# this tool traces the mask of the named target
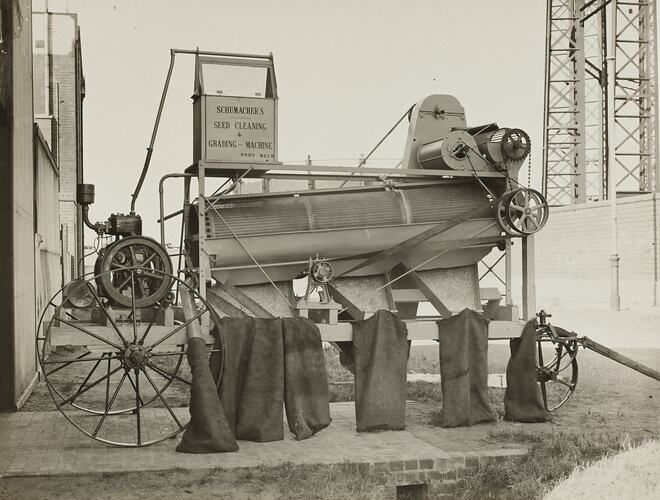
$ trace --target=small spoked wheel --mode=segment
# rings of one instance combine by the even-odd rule
[[[507,129],[502,138],[501,147],[503,157],[512,161],[521,161],[527,156],[530,150],[530,139],[527,133],[519,129]]]
[[[549,210],[547,201],[542,194],[535,190],[527,188],[522,188],[504,195],[500,201],[496,210],[497,219],[503,230],[509,234],[516,236],[533,234],[537,232],[546,224],[548,218]]]
[[[188,401],[192,379],[185,355],[186,328],[194,322],[211,326],[214,318],[210,305],[190,286],[172,275],[153,268],[152,273],[161,274],[163,280],[189,291],[195,301],[192,317],[178,318],[172,306],[172,294],[167,294],[150,307],[138,307],[135,297],[128,308],[112,307],[107,299],[101,298],[95,286],[102,275],[80,281],[94,298],[94,303],[86,309],[72,308],[60,290],[49,302],[40,319],[37,331],[37,354],[46,385],[57,409],[81,432],[100,442],[125,447],[146,446],[174,437],[185,429]],[[134,290],[140,267],[130,267],[125,269]]]
[[[545,408],[552,412],[564,405],[571,397],[575,391],[578,379],[577,351],[578,347],[577,341],[570,338],[559,337],[554,334],[541,331],[538,340],[538,356],[537,379],[540,384],[542,397]],[[547,348],[553,348],[552,356],[547,356]],[[545,328],[551,331],[552,327],[548,324]]]
[[[314,282],[319,283],[326,283],[332,280],[334,273],[333,267],[329,262],[325,261],[318,261],[313,263],[311,270],[311,275]]]

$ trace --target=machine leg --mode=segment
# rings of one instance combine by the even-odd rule
[[[522,285],[523,319],[527,320],[535,318],[536,308],[535,277],[535,256],[534,235],[528,235],[522,239]]]

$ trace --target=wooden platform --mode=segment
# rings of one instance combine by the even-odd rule
[[[100,340],[78,330],[70,325],[63,325],[51,328],[51,346],[69,345],[102,346],[106,344]],[[442,332],[435,321],[406,320],[409,340],[437,340]],[[520,337],[526,321],[490,321],[489,326],[489,340],[499,340]],[[333,325],[325,324],[317,324],[324,341],[351,341],[353,333],[352,323],[345,322]],[[110,326],[104,326],[81,324],[80,326],[100,337],[115,343],[122,343],[115,330]],[[145,344],[147,345],[163,337],[177,327],[152,326]],[[157,347],[164,349],[176,345],[184,344],[187,338],[185,328],[175,334],[165,342]],[[119,328],[125,338],[132,338],[133,332],[131,325],[120,325]],[[148,325],[144,324],[137,327],[138,339],[142,334]],[[212,337],[207,334],[206,339],[208,343],[213,343]]]

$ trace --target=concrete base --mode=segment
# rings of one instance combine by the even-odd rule
[[[338,464],[349,462],[363,464],[376,474],[382,483],[392,485],[422,484],[430,480],[440,481],[450,489],[466,470],[486,462],[527,453],[521,448],[466,450],[446,451],[406,431],[391,431],[358,434],[355,430],[355,412],[353,403],[333,403],[331,407],[332,425],[308,440],[298,441],[286,430],[284,440],[270,443],[239,442],[240,450],[234,453],[195,455],[174,452],[179,438],[145,448],[119,448],[104,445],[88,438],[69,424],[59,412],[25,412],[0,415],[0,477],[19,476],[88,474],[136,471],[160,471],[181,468],[193,470],[216,469],[234,469],[285,464]],[[158,420],[166,410],[154,409],[148,418]],[[181,408],[176,410],[184,420],[188,416],[187,408]],[[136,430],[126,427],[125,431],[130,437]]]

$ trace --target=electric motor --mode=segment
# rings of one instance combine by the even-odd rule
[[[500,128],[494,131],[489,131],[477,134],[475,138],[477,144],[480,152],[491,162],[501,167],[506,168],[512,163],[520,162],[526,158],[530,151],[531,146],[529,137],[527,133],[520,129],[514,128]]]

